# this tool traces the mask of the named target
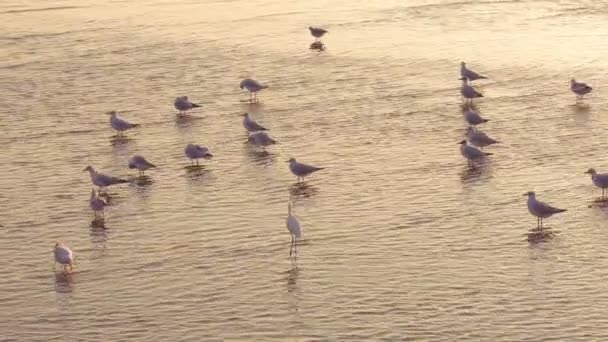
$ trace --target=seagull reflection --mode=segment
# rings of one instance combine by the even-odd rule
[[[532,244],[547,242],[555,237],[556,233],[548,227],[543,227],[542,229],[536,228],[530,230],[527,234],[527,241]]]
[[[290,193],[291,196],[298,197],[310,197],[314,195],[318,192],[318,188],[312,185],[310,185],[305,182],[298,182],[300,183],[295,183],[291,185],[289,189]]]
[[[482,163],[481,165],[477,165],[473,164],[472,166],[468,166],[464,167],[460,174],[461,181],[464,183],[469,183],[479,179],[483,176],[489,176],[491,172],[491,169]]]
[[[287,282],[287,290],[289,293],[293,292],[298,289],[297,288],[297,281],[299,276],[300,270],[300,269],[295,262],[292,262],[292,268],[286,272],[287,274],[286,278]]]
[[[324,51],[326,48],[324,44],[320,41],[315,41],[310,45],[309,49],[314,50],[320,52]]]
[[[189,165],[185,167],[186,171],[186,175],[187,179],[194,182],[201,181],[210,171],[206,169],[204,165]]]
[[[272,153],[265,150],[260,150],[254,147],[250,146],[248,146],[247,151],[247,156],[254,162],[259,165],[263,165],[267,166],[272,164],[274,162],[276,155]]]
[[[91,221],[90,226],[91,228],[96,229],[104,229],[105,231],[105,219],[102,217],[98,217]]]
[[[117,148],[125,146],[135,139],[122,136],[115,135],[110,138],[110,142],[113,147],[117,147]]]
[[[145,187],[153,184],[154,182],[152,178],[152,177],[144,175],[143,175],[136,178],[133,183],[140,187]]]
[[[73,289],[72,283],[74,282],[75,273],[71,273],[59,272],[59,273],[55,272],[55,291],[58,293],[70,293],[74,290]]]

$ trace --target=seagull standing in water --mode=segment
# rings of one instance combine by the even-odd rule
[[[174,107],[179,111],[179,115],[185,115],[187,111],[191,110],[194,108],[198,108],[202,106],[200,105],[189,101],[187,96],[180,96],[175,99],[174,103]]]
[[[151,168],[156,168],[156,166],[148,161],[142,156],[138,155],[135,155],[129,160],[128,165],[129,169],[137,169],[139,173],[140,176],[143,176],[145,171]]]
[[[245,129],[249,132],[266,131],[267,129],[259,124],[253,119],[251,117],[248,113],[244,113],[243,116],[243,125]]]
[[[268,88],[268,86],[262,84],[255,80],[247,78],[248,79],[243,79],[239,85],[240,89],[245,89],[250,92],[250,100],[248,100],[252,103],[256,103],[258,101],[257,98],[257,92],[258,92],[264,89]]]
[[[62,265],[64,274],[68,272],[68,267],[70,272],[72,271],[74,260],[73,252],[70,249],[70,248],[57,242],[54,248],[54,253],[55,265],[58,263]]]
[[[479,114],[471,109],[466,109],[464,113],[464,118],[467,123],[474,128],[478,125],[484,123],[488,122],[490,120],[482,118]]]
[[[461,155],[468,160],[468,164],[471,168],[474,161],[479,161],[483,160],[488,156],[493,154],[491,153],[483,152],[475,147],[467,144],[467,140],[463,140],[459,142]]]
[[[473,99],[475,98],[479,98],[483,97],[483,95],[471,86],[467,84],[467,79],[463,79],[462,82],[461,90],[461,94],[465,100],[466,103],[472,103]]]
[[[527,204],[529,212],[533,215],[537,217],[537,228],[542,229],[543,219],[551,216],[555,214],[567,211],[566,209],[561,209],[553,207],[536,199],[535,192],[530,191],[524,194],[524,196],[528,196]]]
[[[320,38],[327,33],[328,33],[328,31],[322,28],[314,27],[310,26],[309,29],[312,36],[315,37],[315,41],[317,42],[320,41]]]
[[[485,133],[481,131],[477,131],[474,127],[468,126],[465,136],[470,144],[478,147],[481,149],[484,147],[498,143],[500,142],[490,137]]]
[[[99,218],[99,214],[100,212],[103,219],[104,215],[104,209],[107,205],[107,203],[103,198],[99,197],[95,190],[96,189],[92,189],[89,201],[89,205],[92,210],[94,211],[95,217],[96,219]]]
[[[576,94],[577,101],[583,99],[583,96],[591,92],[592,91],[592,87],[591,87],[585,83],[581,82],[577,82],[575,79],[571,79],[571,85],[570,87],[572,92]]]
[[[266,132],[260,131],[258,132],[250,133],[248,137],[248,141],[253,144],[257,146],[261,146],[263,147],[275,144],[277,143],[277,141],[270,137]]]
[[[317,171],[325,169],[322,167],[317,167],[297,162],[295,158],[291,158],[288,160],[289,164],[289,168],[292,173],[298,177],[298,182],[303,181],[305,177]]]
[[[606,200],[606,190],[608,187],[608,174],[601,174],[597,173],[595,169],[591,168],[584,173],[592,175],[591,176],[592,182],[596,187],[598,187],[602,189],[602,198],[601,196],[602,201]]]
[[[184,151],[185,155],[191,160],[192,165],[194,165],[195,160],[197,167],[199,164],[198,159],[202,158],[209,159],[213,157],[214,156],[210,153],[208,148],[199,145],[193,144],[189,144],[185,147]]]
[[[138,124],[134,124],[127,121],[118,117],[116,111],[112,111],[108,113],[111,115],[110,122],[111,127],[118,132],[118,137],[122,137],[123,136],[123,132],[133,128],[141,126]]]
[[[464,80],[468,82],[480,79],[487,79],[487,77],[481,75],[467,68],[465,62],[461,62],[461,68],[460,70],[461,80]]]
[[[296,241],[302,238],[302,230],[298,221],[296,217],[292,213],[292,205],[290,200],[288,203],[288,216],[286,220],[286,225],[289,232],[291,236],[290,255],[291,257],[294,251],[294,249],[297,254]]]
[[[96,171],[93,167],[89,165],[82,172],[88,171],[90,175],[92,183],[100,188],[100,190],[111,185],[119,184],[123,183],[127,183],[130,181],[123,179],[103,174]]]

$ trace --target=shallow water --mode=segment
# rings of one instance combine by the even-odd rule
[[[600,193],[583,172],[590,167],[608,171],[608,159],[603,151],[608,123],[603,112],[608,100],[602,88],[608,81],[607,4],[593,1],[374,1],[357,4],[350,1],[123,1],[7,1],[0,4],[0,71],[3,160],[0,179],[0,258],[4,260],[5,276],[0,279],[0,340],[38,341],[71,340],[427,340],[606,340],[608,256],[607,208],[591,204]],[[475,105],[489,121],[481,129],[502,142],[485,165],[470,171],[457,148],[465,128],[461,115],[458,72],[460,61],[491,78],[476,85],[486,96]],[[91,184],[83,168],[90,164],[104,172],[133,179],[132,183],[110,188],[111,204],[103,227],[93,224],[88,202]],[[539,199],[570,210],[547,220],[553,235],[534,236],[535,219],[528,214],[523,193],[535,189]],[[263,151],[247,145],[240,114],[248,110],[280,143]],[[78,263],[72,276],[53,273],[52,248],[57,240],[73,248]],[[289,259],[289,237],[285,225],[289,196],[305,233],[295,262]],[[285,162],[291,157],[326,168],[308,179],[304,188],[296,187]],[[190,141],[208,146],[215,157],[197,169],[189,168],[182,149]],[[123,118],[143,125],[121,140],[114,139],[105,112],[120,110]],[[270,84],[257,105],[248,105],[238,83],[249,76]],[[142,184],[127,166],[127,159],[140,153],[158,166]],[[172,102],[180,94],[204,105],[189,118],[176,120]],[[578,106],[568,88],[571,76],[589,83],[595,92]],[[309,24],[328,28],[324,52],[310,51]]]

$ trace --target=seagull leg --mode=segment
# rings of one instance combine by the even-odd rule
[[[293,249],[294,237],[292,233],[291,235],[290,250],[290,258],[292,255]]]

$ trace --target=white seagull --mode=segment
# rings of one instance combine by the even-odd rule
[[[104,217],[104,209],[107,205],[107,203],[103,198],[99,197],[95,190],[96,189],[92,189],[89,201],[89,206],[94,212],[96,220],[100,216],[97,214],[101,213],[101,217]]]
[[[58,242],[55,246],[54,251],[55,266],[58,263],[62,265],[64,273],[68,272],[68,267],[71,273],[74,261],[74,257],[72,251],[68,247],[63,245]]]
[[[183,115],[188,111],[193,109],[194,108],[198,108],[202,106],[200,105],[189,101],[187,96],[180,96],[175,99],[174,103],[174,107],[179,111],[179,115]]]
[[[289,164],[289,168],[292,173],[298,177],[298,181],[302,180],[303,181],[305,177],[317,171],[325,169],[321,167],[317,167],[297,162],[295,158],[291,158],[288,160]]]
[[[485,133],[481,131],[476,131],[474,127],[468,126],[465,136],[470,144],[481,148],[495,144],[500,142],[490,137]]]
[[[460,70],[461,80],[472,81],[480,79],[487,79],[487,77],[481,75],[467,68],[465,62],[461,62],[461,68]]]
[[[142,156],[138,155],[136,155],[129,159],[128,165],[129,169],[137,169],[139,173],[140,176],[143,176],[145,171],[151,168],[156,168],[156,166],[148,161]]]
[[[577,82],[575,79],[571,79],[571,85],[570,87],[572,92],[576,94],[577,101],[583,99],[583,96],[591,92],[592,91],[592,87],[591,87],[585,83],[581,82]]]
[[[476,126],[480,124],[488,122],[490,120],[482,118],[479,114],[471,109],[466,109],[463,114],[465,120],[468,124],[472,126]]]
[[[112,128],[118,132],[118,136],[121,137],[124,131],[141,126],[138,124],[134,124],[127,121],[118,117],[116,111],[112,111],[108,113],[111,115],[110,122]]]
[[[608,174],[598,174],[595,169],[591,168],[584,173],[592,175],[591,176],[592,182],[596,187],[598,187],[602,189],[602,200],[606,200],[606,190],[608,187]]]
[[[269,87],[267,85],[263,85],[257,81],[252,79],[246,78],[248,79],[243,79],[239,85],[240,89],[245,89],[250,92],[250,102],[257,102],[257,92],[258,92]]]
[[[472,103],[473,98],[479,98],[483,97],[483,95],[471,86],[467,84],[467,79],[463,79],[462,82],[461,90],[461,94],[467,103]]]
[[[468,160],[469,167],[475,161],[479,161],[483,160],[488,156],[493,154],[491,153],[483,152],[474,146],[468,145],[466,140],[459,141],[461,155]]]
[[[547,218],[555,214],[567,211],[566,209],[561,209],[553,207],[536,199],[535,192],[530,191],[524,194],[524,196],[528,196],[527,204],[529,212],[533,215],[537,217],[537,228],[542,229],[542,223],[544,218]]]
[[[248,113],[245,113],[241,116],[245,117],[243,119],[243,125],[245,129],[249,132],[264,131],[268,130],[267,129],[259,124],[253,119],[251,117]]]
[[[296,240],[302,239],[302,230],[298,221],[296,217],[292,213],[292,206],[291,201],[288,204],[288,216],[286,220],[286,225],[289,232],[291,236],[290,255],[291,257],[293,251],[296,247]],[[297,248],[296,251],[297,254]]]
[[[189,144],[185,147],[184,151],[185,155],[191,160],[192,165],[194,165],[194,161],[196,160],[196,165],[199,165],[198,159],[201,158],[209,159],[213,157],[214,156],[210,153],[208,148],[199,145],[193,144]]]
[[[123,179],[103,174],[96,171],[93,167],[89,165],[82,171],[88,171],[90,175],[92,183],[100,188],[100,190],[105,187],[112,185],[124,183],[128,183],[130,181]]]
[[[322,28],[314,27],[310,26],[309,29],[312,36],[315,37],[315,41],[319,41],[320,38],[327,33],[328,33],[328,31]]]
[[[263,147],[275,144],[277,143],[277,141],[270,137],[266,132],[260,131],[258,132],[250,133],[248,137],[248,141],[253,144],[257,146],[261,146]]]

